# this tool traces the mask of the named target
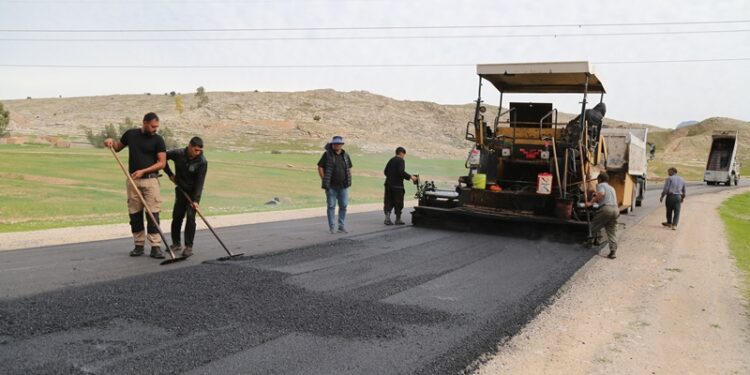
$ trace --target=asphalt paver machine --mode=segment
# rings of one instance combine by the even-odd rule
[[[413,225],[488,232],[501,232],[513,235],[549,236],[560,240],[571,239],[576,241],[590,236],[591,212],[584,207],[585,197],[593,192],[599,172],[606,170],[606,146],[601,135],[602,119],[606,111],[603,101],[605,88],[589,62],[551,62],[541,63],[477,65],[479,85],[474,118],[466,124],[466,140],[473,142],[465,164],[468,174],[459,177],[455,190],[438,189],[431,181],[419,181],[417,196],[419,203],[412,215]],[[558,109],[550,102],[530,102],[512,101],[504,108],[504,99],[513,94],[549,94],[553,96],[576,94],[580,96],[580,111],[574,119],[561,123],[558,118]],[[482,91],[487,82],[499,90],[499,103],[493,119],[483,104]],[[592,95],[598,104],[588,109]]]

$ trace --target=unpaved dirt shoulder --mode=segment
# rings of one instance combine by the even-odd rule
[[[748,308],[741,291],[739,273],[730,254],[717,208],[722,201],[732,195],[750,190],[745,188],[690,197],[685,201],[679,230],[671,231],[662,227],[664,208],[659,209],[622,235],[617,260],[597,257],[586,265],[566,284],[557,300],[513,338],[499,348],[499,353],[482,366],[476,373],[483,375],[503,373],[522,374],[661,374],[668,373],[691,374],[750,374],[750,350]]]

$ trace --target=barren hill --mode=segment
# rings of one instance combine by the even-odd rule
[[[463,125],[473,116],[473,107],[469,105],[442,105],[427,102],[401,101],[361,91],[344,93],[331,90],[315,90],[303,92],[209,92],[209,103],[197,109],[197,98],[192,94],[183,95],[185,110],[181,115],[176,109],[175,97],[160,95],[120,95],[76,98],[16,100],[4,102],[11,113],[11,134],[16,135],[43,135],[68,137],[74,140],[84,140],[84,129],[90,128],[97,131],[107,124],[122,122],[125,117],[131,117],[137,124],[144,113],[154,111],[160,115],[163,127],[171,128],[180,138],[186,139],[192,135],[201,135],[211,144],[233,149],[270,148],[318,149],[335,133],[347,138],[349,146],[367,152],[389,151],[399,143],[418,154],[433,156],[455,156],[458,150],[464,155],[467,142],[463,140]]]
[[[464,140],[465,124],[473,117],[474,105],[442,105],[430,102],[397,100],[363,91],[341,92],[326,89],[301,92],[210,92],[208,104],[200,108],[194,93],[183,95],[185,111],[181,114],[176,110],[175,97],[165,95],[120,95],[72,98],[53,98],[5,101],[5,105],[11,112],[11,135],[64,137],[75,142],[85,142],[84,129],[100,130],[106,123],[118,124],[128,116],[137,122],[144,113],[154,111],[160,115],[163,127],[171,128],[183,141],[194,135],[201,135],[211,144],[230,149],[272,149],[317,150],[335,133],[347,138],[348,147],[368,152],[389,152],[397,145],[404,146],[416,155],[432,157],[453,157],[464,156],[470,144]],[[647,126],[607,119],[606,126]],[[560,113],[560,121],[567,121],[573,115]],[[493,117],[497,110],[488,105],[489,112]]]
[[[662,133],[652,133],[651,141],[657,143],[657,154],[662,161],[675,163],[705,165],[711,143],[711,136],[714,130],[739,130],[739,146],[738,155],[741,160],[750,160],[750,122],[720,117],[713,117],[704,120],[694,125]]]

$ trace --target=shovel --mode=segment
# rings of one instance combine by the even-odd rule
[[[195,207],[193,202],[189,195],[175,182],[173,181],[178,189],[184,196],[190,205],[196,212],[200,217],[221,245],[226,252],[227,252],[228,256],[218,258],[218,260],[223,261],[229,260],[234,258],[239,257],[244,255],[244,253],[232,253],[226,246],[220,238],[213,228],[202,214],[200,210],[196,207]]]
[[[164,265],[182,261],[188,258],[183,256],[176,257],[169,244],[164,234],[159,225],[152,212],[148,206],[145,200],[134,181],[123,165],[113,148],[109,148],[118,164],[127,178],[129,182],[134,189],[146,210],[153,223],[155,224],[160,236],[165,245],[170,256],[170,259],[165,260],[160,263],[160,265]]]

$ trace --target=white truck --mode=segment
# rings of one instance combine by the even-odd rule
[[[633,211],[635,206],[641,206],[645,194],[647,177],[647,163],[649,159],[647,153],[648,147],[647,143],[648,129],[603,128],[601,132],[605,140],[606,156],[606,170],[610,177],[610,183],[615,189],[619,208],[623,212]]]
[[[732,184],[737,185],[740,178],[740,165],[737,160],[738,138],[738,131],[715,131],[712,135],[712,142],[704,176],[704,180],[709,185],[717,185],[723,183],[728,186]]]

